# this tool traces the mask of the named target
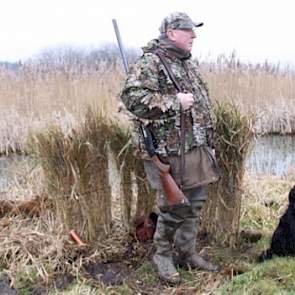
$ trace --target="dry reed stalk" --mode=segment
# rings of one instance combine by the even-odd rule
[[[274,106],[267,107],[263,110],[257,112],[257,122],[255,125],[255,132],[262,134],[282,134],[280,135],[289,134],[294,134],[295,130],[295,110],[293,105],[288,105],[286,101],[282,100],[281,102],[280,109]]]
[[[221,178],[218,183],[210,186],[208,199],[202,215],[203,219],[202,229],[210,236],[211,240],[220,244],[227,245],[234,247],[238,236],[242,191],[242,183],[245,170],[245,160],[253,134],[253,118],[241,115],[237,107],[226,102],[221,104],[217,104],[215,109],[216,119],[216,131],[217,135],[216,142],[216,152],[221,174]]]
[[[132,150],[130,142],[130,134],[129,129],[119,123],[121,122],[113,122],[112,129],[112,136],[110,142],[110,147],[111,151],[114,155],[118,171],[120,172],[120,194],[121,198],[122,218],[123,223],[126,228],[130,228],[131,222],[131,211],[133,200],[133,195],[132,172],[134,171],[135,159]]]
[[[69,235],[64,233],[64,230],[60,222],[51,211],[42,211],[42,215],[37,218],[25,218],[22,216],[6,216],[0,219],[0,241],[1,245],[0,252],[0,265],[2,272],[9,275],[12,284],[15,288],[19,280],[27,280],[31,287],[35,283],[40,284],[40,281],[49,286],[51,281],[55,278],[64,274],[71,274],[75,277],[79,272],[80,276],[83,272],[82,266],[92,261],[105,261],[111,258],[116,259],[122,259],[126,251],[129,241],[130,236],[122,227],[120,223],[113,223],[113,234],[103,240],[98,241],[96,247],[95,251],[88,248],[83,250],[70,240]],[[141,245],[137,245],[137,252]]]
[[[136,163],[134,173],[135,173],[137,188],[138,188],[137,195],[136,208],[136,212],[134,218],[136,220],[137,220],[143,216],[145,216],[153,211],[155,204],[157,194],[156,191],[151,188],[147,179],[146,174],[144,170],[143,162],[139,160]]]
[[[65,239],[57,222],[51,213],[47,212],[41,219],[26,219],[19,217],[6,217],[4,223],[2,218],[0,223],[1,229],[0,240],[1,242],[0,257],[1,268],[4,268],[6,273],[8,273],[14,283],[14,278],[18,277],[29,269],[32,271],[37,273],[37,277],[41,278],[44,282],[48,282],[53,273],[58,269],[62,272],[66,270],[67,266],[65,255],[63,250],[65,243]]]
[[[108,133],[108,124],[102,116],[88,110],[85,120],[77,130],[73,130],[70,134],[65,135],[59,128],[54,128],[45,133],[39,133],[36,137],[37,153],[41,160],[45,176],[50,194],[56,203],[57,213],[64,226],[67,231],[73,229],[81,236],[84,241],[91,243],[110,232],[111,218],[111,193],[108,176],[108,164],[106,144]]]
[[[90,105],[95,108],[104,110],[105,114],[111,116],[117,112],[117,95],[120,91],[125,76],[120,65],[119,67],[116,52],[105,50],[96,55],[91,52],[76,52],[72,49],[64,50],[57,50],[44,53],[40,57],[26,62],[13,69],[0,67],[0,104],[1,110],[0,117],[4,118],[0,123],[0,153],[6,153],[26,150],[26,141],[29,131],[34,132],[39,131],[40,125],[48,126],[52,119],[51,113],[62,110],[72,115],[78,121],[85,116],[85,105]],[[271,132],[294,133],[294,122],[295,74],[291,69],[283,71],[266,63],[262,65],[257,64],[251,65],[243,64],[234,55],[229,57],[222,56],[212,62],[204,60],[200,62],[200,68],[208,82],[212,97],[219,101],[234,100],[244,114],[255,112],[259,114],[265,114],[256,123],[256,131],[261,132]],[[60,120],[61,125],[66,123]]]
[[[24,115],[21,111],[16,111],[16,108],[11,110],[2,110],[0,120],[0,155],[21,154],[27,154],[31,153],[29,144],[30,140],[30,136],[34,133],[41,132],[47,129],[52,125],[59,126],[66,135],[73,128],[77,127],[77,120],[72,114],[65,110],[54,111],[41,117],[37,114]]]
[[[36,196],[30,200],[26,201],[4,200],[0,200],[0,219],[4,216],[11,215],[24,215],[32,217],[36,216],[40,216],[41,212],[48,206],[50,206],[50,202],[48,202],[48,199],[46,195],[38,196],[39,195]]]
[[[241,211],[241,220],[240,224],[241,228],[248,230],[258,230],[262,231],[270,237],[275,227],[277,226],[279,217],[284,213],[288,204],[288,194],[294,183],[295,177],[291,175],[283,178],[276,176],[262,176],[250,177],[246,175],[244,179],[244,193]]]
[[[272,66],[266,63],[262,65],[258,64],[254,65],[240,63],[236,57],[224,57],[220,60],[217,60],[208,67],[205,62],[201,66],[208,82],[211,95],[215,99],[219,101],[224,101],[228,100],[232,101],[239,106],[242,113],[247,114],[255,113],[262,115],[255,123],[255,130],[259,133],[284,133],[292,134],[295,132],[294,125],[294,117],[295,109],[294,105],[295,93],[295,78],[294,71],[290,70],[280,70],[277,66]]]
[[[112,130],[112,134],[110,142],[110,147],[116,161],[117,168],[120,173],[120,191],[121,201],[122,217],[123,223],[128,230],[133,230],[135,220],[150,212],[154,206],[155,194],[150,188],[145,174],[142,161],[136,158],[133,153],[133,149],[130,140],[130,127],[126,118],[121,115],[118,121],[113,121]]]
[[[80,181],[79,185],[81,194],[85,196],[85,198],[80,199],[83,200],[82,212],[84,219],[87,223],[86,226],[93,227],[93,231],[89,230],[85,231],[90,235],[85,237],[87,241],[92,241],[97,239],[98,233],[102,232],[109,233],[112,220],[112,214],[111,210],[112,204],[111,192],[108,169],[108,155],[107,144],[110,135],[109,128],[109,123],[105,117],[88,109],[86,116],[85,122],[80,132],[83,141],[83,145],[80,144],[76,156],[80,177]]]
[[[121,201],[122,213],[122,221],[126,228],[130,228],[131,220],[131,212],[133,199],[132,180],[132,172],[131,174],[132,169],[130,169],[130,166],[123,164],[123,166],[121,166],[123,169],[121,173],[121,181],[120,185],[121,189],[121,197],[122,203]]]

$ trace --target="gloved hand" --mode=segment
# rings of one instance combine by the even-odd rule
[[[177,97],[183,109],[183,110],[187,110],[191,107],[193,106],[194,101],[193,94],[191,93],[181,93],[181,92],[177,94]]]

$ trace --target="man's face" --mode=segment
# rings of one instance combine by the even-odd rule
[[[196,35],[193,29],[172,29],[167,32],[167,34],[169,39],[173,41],[176,46],[182,49],[187,52],[191,52],[194,38],[196,38]]]

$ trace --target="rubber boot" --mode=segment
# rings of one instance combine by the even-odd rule
[[[197,254],[196,249],[196,245],[197,229],[200,212],[203,205],[206,199],[205,192],[201,189],[197,189],[186,192],[189,197],[191,204],[191,210],[187,212],[187,216],[184,216],[184,220],[181,225],[177,230],[175,238],[175,244],[177,249],[179,253],[178,264],[183,267],[187,268],[204,270],[209,271],[218,271],[220,268],[207,261]]]
[[[166,212],[166,213],[161,212],[158,218],[157,227],[154,236],[154,244],[156,247],[156,251],[152,259],[153,265],[160,279],[166,283],[170,285],[175,285],[181,282],[180,276],[175,267],[173,260],[172,251],[172,247],[175,233],[180,224],[182,220]]]
[[[159,253],[155,253],[152,259],[153,265],[157,273],[159,278],[164,282],[170,285],[176,285],[180,283],[181,281],[180,276],[176,269],[174,264],[173,261],[172,255],[166,255]]]
[[[212,264],[211,262],[207,261],[195,252],[195,253],[192,254],[187,256],[183,256],[180,262],[180,265],[185,268],[188,269],[196,269],[208,271],[217,272],[221,269],[216,265]]]

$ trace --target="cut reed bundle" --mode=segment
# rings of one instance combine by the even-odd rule
[[[108,124],[103,117],[88,110],[85,120],[77,129],[65,134],[57,127],[53,127],[46,132],[40,133],[35,136],[36,151],[41,160],[50,195],[52,196],[55,202],[58,216],[64,225],[66,230],[75,229],[82,237],[83,241],[92,242],[110,232],[111,218],[111,193],[108,176],[108,164],[106,144],[108,136]]]
[[[216,152],[221,174],[221,178],[217,184],[210,186],[209,191],[209,197],[203,212],[203,229],[208,233],[212,240],[221,244],[227,244],[234,247],[238,233],[239,225],[242,190],[242,182],[245,169],[245,160],[251,140],[253,136],[253,128],[254,118],[250,116],[243,116],[235,105],[228,102],[223,103],[216,103],[215,111],[216,119]]]
[[[121,179],[120,186],[121,203],[123,223],[129,230],[133,230],[134,221],[143,216],[151,212],[154,206],[155,200],[155,192],[150,187],[144,171],[143,162],[135,156],[131,142],[130,126],[125,125],[119,122],[113,122],[112,127],[112,136],[110,142],[111,150],[115,156],[117,168],[120,172]]]
[[[137,189],[137,193],[136,210],[134,218],[135,221],[140,219],[143,216],[145,216],[152,212],[155,206],[156,196],[157,198],[157,192],[153,189],[150,186],[145,173],[143,163],[142,161],[138,161],[134,171],[136,179]]]
[[[120,196],[121,204],[122,220],[125,227],[129,228],[131,217],[131,210],[133,199],[132,171],[134,170],[135,160],[133,156],[132,148],[130,142],[130,130],[121,125],[119,122],[113,122],[112,127],[112,138],[110,141],[110,149],[114,156],[117,168],[119,172],[120,178]]]

